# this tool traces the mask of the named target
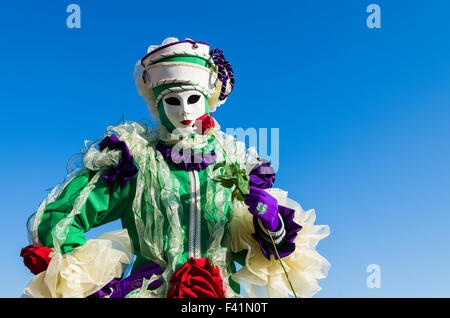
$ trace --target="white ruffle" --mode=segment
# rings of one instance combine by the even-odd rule
[[[241,168],[245,169],[248,174],[250,174],[251,170],[262,162],[257,158],[259,157],[255,147],[254,146],[247,148],[245,143],[241,141],[236,137],[230,134],[225,133],[217,129],[214,129],[219,142],[225,148],[226,156],[221,146],[217,146],[215,150],[217,157],[217,163],[221,162],[225,160],[229,163],[228,155],[231,160],[231,162],[239,164]]]
[[[254,232],[252,216],[245,204],[237,201],[233,206],[233,218],[230,225],[231,240],[233,253],[248,249],[245,266],[233,275],[232,279],[239,283],[246,291],[250,297],[288,297],[293,294],[280,263],[272,255],[270,261],[262,254],[258,242],[250,235]],[[311,297],[321,289],[317,281],[326,277],[330,266],[329,262],[314,249],[318,242],[329,235],[329,227],[325,225],[314,225],[316,216],[314,210],[304,211],[300,205],[287,197],[287,192],[276,188],[264,190],[277,199],[278,204],[295,210],[294,221],[304,227],[299,231],[295,240],[296,248],[292,254],[282,259],[297,296],[302,297]]]
[[[117,167],[121,156],[121,150],[110,150],[107,148],[103,149],[103,151],[98,150],[96,147],[90,147],[88,151],[84,157],[83,160],[84,165],[89,169],[93,171],[97,171],[101,169],[106,169],[110,167]]]
[[[35,276],[25,289],[23,297],[42,298],[83,298],[92,294],[103,287],[113,279],[121,277],[122,273],[126,266],[132,262],[133,258],[131,243],[126,229],[123,229],[102,234],[95,239],[88,240],[85,244],[64,255],[57,253],[53,256],[47,270]]]

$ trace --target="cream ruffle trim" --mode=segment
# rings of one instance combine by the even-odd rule
[[[42,298],[83,298],[88,296],[100,289],[113,279],[121,276],[127,264],[131,263],[133,259],[131,244],[126,229],[123,229],[102,234],[95,239],[88,240],[85,244],[64,255],[58,253],[53,256],[47,270],[35,276],[25,289],[23,297]]]
[[[232,279],[239,283],[246,291],[250,297],[274,297],[279,298],[293,295],[283,270],[278,261],[272,255],[270,261],[265,258],[260,249],[259,244],[251,235],[254,231],[252,217],[244,203],[237,202],[233,204],[233,218],[230,225],[232,248],[233,252],[238,252],[244,249],[248,250],[245,266],[233,275]],[[300,205],[287,197],[287,192],[276,188],[264,190],[277,199],[279,204],[295,210],[294,221],[304,227],[299,231],[295,240],[296,248],[292,254],[282,259],[296,293],[298,297],[311,297],[321,289],[317,280],[326,277],[330,266],[329,262],[314,249],[318,242],[329,235],[330,231],[327,225],[314,225],[316,217],[314,210],[304,211]]]

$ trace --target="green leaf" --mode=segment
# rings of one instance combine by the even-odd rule
[[[225,181],[223,180],[231,181],[236,184],[237,184],[237,181],[235,177],[233,176],[229,176],[221,175],[214,178],[214,179],[218,181]]]
[[[249,181],[249,176],[245,170],[243,169],[242,168],[239,172],[241,176],[242,176],[244,180]]]
[[[237,177],[237,186],[242,194],[247,194],[250,192],[250,188],[249,183],[246,179],[245,181],[245,176],[243,176],[240,174],[238,174]]]
[[[217,164],[214,168],[214,170],[218,169],[222,167],[224,168],[223,174],[220,175],[215,178],[214,177],[214,181],[227,188],[231,188],[236,185],[236,188],[232,194],[232,198],[242,201],[244,200],[243,194],[248,194],[250,189],[249,188],[249,177],[245,170],[240,168],[237,163],[233,164],[228,164],[224,161]]]
[[[232,188],[235,184],[235,180],[234,180],[230,178],[223,178],[223,176],[219,176],[219,177],[212,179],[217,183],[218,183],[222,186],[226,188]]]
[[[239,171],[237,167],[234,165],[226,165],[224,168],[224,175],[233,176],[235,176],[238,172]]]
[[[242,195],[241,191],[237,188],[236,187],[232,193],[232,200],[244,201],[245,200],[243,196]]]
[[[221,161],[223,162],[218,163],[214,166],[213,171],[214,171],[220,168],[225,166],[226,165],[226,161]]]

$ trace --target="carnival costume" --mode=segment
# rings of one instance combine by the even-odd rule
[[[287,196],[287,192],[274,187],[275,171],[269,162],[259,157],[254,147],[250,148],[230,135],[223,133],[211,113],[226,101],[235,84],[233,70],[220,49],[211,50],[208,44],[188,39],[182,41],[169,37],[162,44],[149,47],[147,55],[136,63],[134,75],[139,93],[145,99],[151,115],[158,125],[155,129],[143,123],[128,122],[108,127],[107,132],[95,142],[88,144],[81,156],[82,165],[68,174],[63,183],[55,187],[28,221],[29,237],[33,244],[21,250],[25,263],[36,275],[24,290],[26,297],[240,297],[244,290],[249,297],[310,297],[320,290],[317,280],[326,277],[330,264],[315,249],[317,243],[329,234],[328,226],[315,225],[315,210],[303,210],[301,206]],[[102,234],[95,239],[86,240],[85,233],[91,229],[119,219],[124,229]],[[130,275],[125,276],[124,271],[131,264]],[[241,183],[246,190],[239,192]]]

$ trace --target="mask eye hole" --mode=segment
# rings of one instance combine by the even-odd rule
[[[178,98],[174,97],[168,97],[170,98],[166,98],[165,101],[167,104],[177,106],[181,105],[181,104]]]
[[[200,95],[193,95],[189,96],[188,100],[188,104],[193,104],[198,102],[200,98]]]

